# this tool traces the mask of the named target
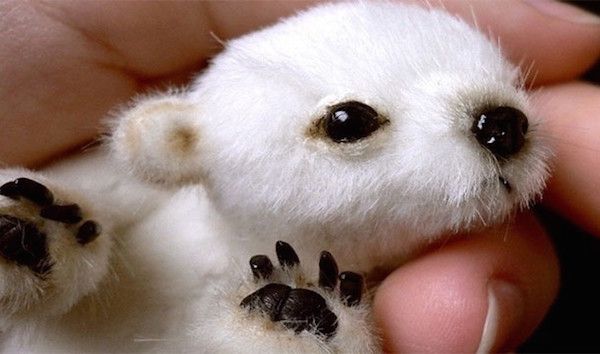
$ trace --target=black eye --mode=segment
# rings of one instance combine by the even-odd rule
[[[324,131],[331,140],[340,143],[346,143],[353,142],[368,136],[378,129],[382,125],[388,121],[379,116],[377,112],[368,105],[355,101],[340,103],[330,107],[328,112],[322,119],[321,123]]]

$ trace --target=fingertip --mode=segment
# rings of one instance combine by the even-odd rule
[[[593,234],[600,236],[600,161],[599,157],[600,145],[598,137],[600,130],[600,87],[592,84],[579,82],[570,83],[547,87],[533,95],[533,102],[538,109],[544,123],[540,125],[542,136],[552,148],[554,154],[552,174],[544,198],[544,204],[570,219],[578,225]]]
[[[518,226],[511,228],[509,234],[502,228],[484,235],[470,236],[420,258],[402,267],[393,273],[383,282],[376,295],[374,306],[376,320],[383,335],[386,352],[484,352],[514,349],[523,341],[541,320],[556,294],[558,281],[558,267],[551,245],[532,218],[521,218]]]
[[[579,10],[574,10],[569,6],[552,5],[558,1],[524,1],[516,0],[494,1],[468,1],[442,0],[441,6],[461,17],[466,21],[475,24],[482,30],[487,31],[493,41],[498,39],[507,56],[515,63],[520,63],[523,68],[532,67],[532,77],[527,79],[535,79],[534,85],[543,85],[573,79],[579,76],[595,63],[600,55],[600,24],[590,20],[594,16]]]
[[[374,307],[376,319],[383,333],[385,352],[448,352],[473,352],[477,349],[486,312],[486,293],[476,282],[464,276],[464,271],[457,267],[445,265],[443,271],[435,271],[440,264],[435,262],[419,263],[416,267],[409,266],[394,273],[382,284],[376,296]]]
[[[515,284],[509,281],[502,279],[491,279],[487,285],[487,310],[479,344],[476,353],[480,353],[505,352],[512,349],[519,343],[514,340],[518,335],[519,329],[523,326],[523,322],[525,311],[525,295],[521,289]]]

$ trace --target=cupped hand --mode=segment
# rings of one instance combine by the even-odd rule
[[[177,3],[143,2],[87,3],[83,6],[76,2],[26,2],[11,0],[0,3],[0,51],[2,58],[0,69],[0,160],[7,164],[38,165],[92,139],[99,131],[99,121],[114,107],[127,101],[138,92],[161,85],[183,83],[222,47],[215,38],[227,39],[260,27],[306,6],[307,2],[207,2]],[[426,254],[398,269],[384,281],[375,298],[376,317],[388,351],[427,352],[448,352],[497,351],[513,349],[528,336],[542,318],[556,294],[558,281],[557,261],[547,236],[532,215],[519,215],[514,224],[499,226],[480,235],[466,235]],[[556,152],[553,177],[545,200],[547,204],[594,233],[600,236],[600,160],[596,157],[600,148],[600,88],[576,81],[577,77],[600,57],[600,20],[573,8],[551,2],[535,1],[536,6],[514,0],[498,2],[433,1],[431,6],[443,6],[497,38],[510,59],[526,68],[533,62],[534,84],[547,86],[532,97],[544,121],[545,134]]]
[[[504,352],[513,350],[526,339],[543,317],[557,292],[558,272],[556,256],[544,231],[531,215],[519,215],[512,225],[502,225],[478,235],[470,235],[435,250],[398,269],[384,281],[376,296],[375,309],[378,322],[384,334],[386,350],[396,352]],[[600,58],[600,20],[567,5],[550,2],[537,2],[533,5],[520,1],[480,2],[445,2],[445,7],[472,23],[475,17],[479,27],[500,38],[500,43],[513,62],[534,63],[533,70],[538,75],[533,82],[534,86],[544,85],[532,94],[532,101],[543,121],[542,127],[544,137],[554,150],[553,175],[543,202],[600,237],[600,138],[600,88],[577,81],[577,77]]]

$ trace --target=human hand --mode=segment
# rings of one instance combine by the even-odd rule
[[[502,225],[481,235],[469,235],[419,258],[394,272],[382,285],[376,297],[375,308],[378,320],[385,334],[386,348],[391,351],[420,352],[481,352],[514,350],[531,332],[541,320],[557,291],[557,263],[550,244],[536,220],[531,215],[520,215],[513,225]],[[553,174],[543,203],[600,237],[600,161],[598,157],[600,124],[597,118],[600,114],[600,88],[577,81],[578,75],[600,58],[600,19],[593,19],[573,8],[547,3],[551,8],[540,10],[522,2],[444,2],[445,7],[472,22],[471,10],[481,28],[490,28],[514,62],[533,60],[538,74],[534,84],[546,86],[532,95],[532,100],[544,122],[540,128],[556,153]]]
[[[212,35],[225,39],[243,34],[291,13],[307,4],[302,2],[243,3],[227,2],[87,2],[83,4],[76,1],[32,1],[8,0],[0,3],[0,51],[2,58],[0,69],[0,161],[6,164],[37,166],[89,142],[100,133],[99,123],[111,109],[128,102],[135,94],[150,89],[165,88],[170,84],[183,84],[205,65],[210,56],[217,53],[222,47]]]
[[[115,105],[125,102],[136,92],[167,82],[181,82],[204,64],[209,55],[220,48],[209,32],[226,39],[256,28],[301,7],[303,3],[113,3],[109,6],[95,3],[26,3],[10,1],[0,5],[3,18],[0,42],[6,57],[0,72],[0,102],[3,131],[0,140],[0,155],[5,163],[36,164],[88,140],[96,134],[99,119]],[[554,254],[547,238],[531,216],[519,216],[514,226],[502,226],[477,237],[467,236],[421,257],[398,270],[385,281],[376,297],[375,310],[389,350],[449,352],[454,351],[474,351],[480,344],[488,310],[488,283],[496,292],[499,312],[498,332],[488,331],[492,336],[487,349],[511,349],[521,342],[541,319],[556,292],[558,271]],[[598,235],[599,196],[590,192],[600,179],[593,154],[598,143],[590,137],[585,143],[588,149],[577,149],[586,130],[574,129],[563,133],[565,120],[577,121],[576,126],[589,126],[594,117],[581,109],[599,112],[599,89],[572,81],[599,56],[599,26],[577,24],[545,15],[520,2],[476,3],[472,5],[480,27],[500,36],[502,45],[513,60],[535,61],[536,84],[554,84],[537,96],[541,115],[548,117],[548,136],[558,137],[556,171],[549,193],[552,206],[569,214]],[[472,18],[470,4],[454,1],[445,5],[469,22]],[[572,201],[567,198],[574,190],[578,197]],[[24,135],[30,139],[26,145],[22,143]],[[503,279],[505,283],[493,282],[489,279]]]

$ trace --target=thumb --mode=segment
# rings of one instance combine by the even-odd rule
[[[532,215],[519,216],[515,225],[504,225],[483,234],[469,236],[447,245],[407,264],[394,272],[383,282],[375,297],[375,316],[384,338],[385,350],[392,352],[482,352],[505,351],[516,348],[533,330],[543,317],[556,295],[558,284],[558,269],[557,260],[549,241]]]

